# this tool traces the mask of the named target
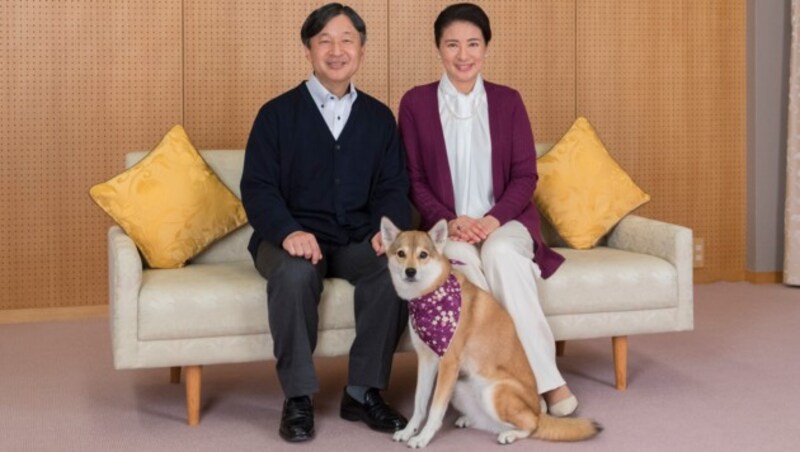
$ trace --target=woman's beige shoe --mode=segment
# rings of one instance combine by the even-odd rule
[[[570,396],[548,407],[548,411],[552,416],[559,417],[563,417],[568,416],[574,413],[578,406],[578,401],[574,395],[570,395]]]

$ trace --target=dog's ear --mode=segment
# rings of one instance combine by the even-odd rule
[[[387,251],[389,249],[401,231],[399,229],[388,217],[385,216],[381,218],[380,229],[381,227],[381,235],[384,247]]]
[[[447,241],[448,233],[448,227],[447,222],[444,218],[435,224],[432,229],[430,229],[428,233],[432,240],[437,251],[442,254]]]

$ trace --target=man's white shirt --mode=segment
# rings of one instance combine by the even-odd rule
[[[335,139],[338,139],[348,119],[357,96],[357,92],[351,81],[348,92],[340,98],[328,91],[312,72],[306,82],[306,86],[315,102],[324,120]]]

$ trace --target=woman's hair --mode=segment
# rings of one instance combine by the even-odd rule
[[[492,33],[489,19],[485,12],[477,5],[469,3],[459,3],[448,6],[441,11],[434,23],[435,42],[438,48],[442,36],[443,30],[453,23],[459,21],[471,23],[480,29],[486,45],[490,42]]]
[[[366,41],[366,26],[362,18],[351,7],[338,3],[329,3],[313,11],[306,19],[301,28],[301,39],[306,48],[310,48],[310,39],[320,33],[330,20],[337,16],[342,14],[349,18],[355,28],[359,33],[361,43],[362,47]]]

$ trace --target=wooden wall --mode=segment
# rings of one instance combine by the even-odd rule
[[[88,187],[115,174],[121,167],[125,150],[152,148],[171,125],[182,120],[181,5],[179,1],[141,0],[121,2],[95,1],[43,1],[17,0],[0,2],[0,182],[0,309],[64,307],[107,303],[106,243],[104,234],[110,222],[88,196]]]
[[[310,72],[299,38],[300,24],[319,1],[235,0],[176,0],[76,1],[12,0],[0,3],[0,147],[0,310],[101,305],[107,302],[105,229],[112,223],[88,198],[88,187],[121,171],[124,152],[153,147],[172,124],[183,123],[196,145],[202,148],[242,148],[256,111],[269,98],[298,84]],[[742,280],[745,262],[745,0],[604,0],[495,0],[479,2],[491,16],[494,34],[485,71],[486,79],[516,87],[524,97],[538,142],[556,142],[578,114],[588,116],[614,157],[653,198],[639,213],[691,227],[706,244],[705,268],[696,269],[696,281]],[[412,86],[439,79],[441,72],[434,54],[432,23],[440,8],[451,2],[422,0],[364,0],[349,2],[367,21],[368,37],[366,59],[356,79],[357,85],[396,108],[402,93]]]
[[[746,255],[746,165],[745,1],[684,0],[662,1],[619,0],[598,2],[578,1],[576,57],[576,112],[590,119],[612,154],[653,199],[637,213],[689,226],[705,243],[705,267],[695,269],[695,281],[743,280]]]

